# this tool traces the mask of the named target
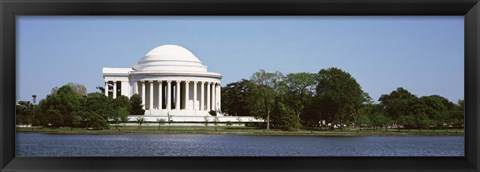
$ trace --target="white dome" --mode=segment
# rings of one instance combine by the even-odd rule
[[[144,56],[138,63],[138,64],[133,66],[134,71],[175,71],[206,72],[208,68],[200,63],[202,62],[192,53],[188,50],[183,47],[176,45],[163,45],[153,49]]]

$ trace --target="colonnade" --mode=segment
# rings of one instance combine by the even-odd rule
[[[111,91],[112,91],[112,95],[111,97],[115,99],[118,96],[120,96],[122,91],[121,90],[125,88],[122,87],[122,82],[120,81],[106,81],[105,83],[104,90],[105,96],[109,97],[109,91],[110,93],[109,85],[112,85],[113,87]],[[125,86],[124,84],[123,86]],[[120,93],[119,91],[120,90]]]
[[[131,83],[133,91],[128,91],[134,94],[138,94],[142,96],[142,101],[145,110],[185,110],[208,111],[213,110],[220,111],[220,95],[221,87],[219,82],[205,81],[172,80],[142,80]],[[108,96],[109,92],[109,83],[113,83],[113,90],[118,90],[117,86],[123,83],[117,84],[117,81],[107,81],[105,84],[105,95]],[[113,98],[117,98],[117,91],[113,91]]]

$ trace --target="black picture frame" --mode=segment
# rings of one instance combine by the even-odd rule
[[[227,0],[139,0],[110,0],[104,1],[90,0],[0,0],[0,35],[1,41],[0,76],[0,171],[159,171],[473,171],[479,171],[479,124],[479,95],[480,15],[480,6],[477,0]],[[465,157],[327,157],[191,157],[105,157],[71,158],[37,157],[33,158],[23,157],[15,157],[15,132],[16,44],[16,22],[15,17],[21,15],[86,15],[90,16],[101,15],[213,15],[294,15],[298,16],[305,15],[454,15],[465,16],[465,100],[466,104],[465,121]]]

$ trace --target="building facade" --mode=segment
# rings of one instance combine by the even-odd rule
[[[139,94],[142,98],[143,106],[145,110],[145,116],[164,116],[168,115],[179,116],[207,116],[211,110],[221,112],[221,80],[222,76],[220,74],[207,71],[207,67],[190,51],[178,45],[163,45],[153,49],[149,52],[135,65],[131,68],[115,68],[103,67],[103,75],[105,86],[105,95],[114,98],[123,95],[129,98],[135,94]],[[140,114],[130,114],[134,116]]]

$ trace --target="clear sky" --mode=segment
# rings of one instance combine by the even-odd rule
[[[437,94],[445,97],[454,102],[464,98],[464,16],[387,16],[383,17],[371,16],[315,16],[301,17],[267,16],[261,17],[205,16],[201,17],[191,16],[98,16],[84,17],[62,16],[22,16],[17,18],[17,100],[31,100],[31,94],[37,94],[37,101],[46,97],[53,87],[61,86],[69,82],[81,83],[87,87],[87,92],[95,92],[97,86],[103,86],[102,67],[131,67],[153,48],[166,44],[175,44],[185,47],[195,54],[210,71],[223,74],[222,85],[248,78],[260,69],[285,73],[308,72],[315,73],[324,68],[337,67],[351,74],[363,88],[376,102],[382,94],[387,94],[399,87],[403,87],[418,96]]]

